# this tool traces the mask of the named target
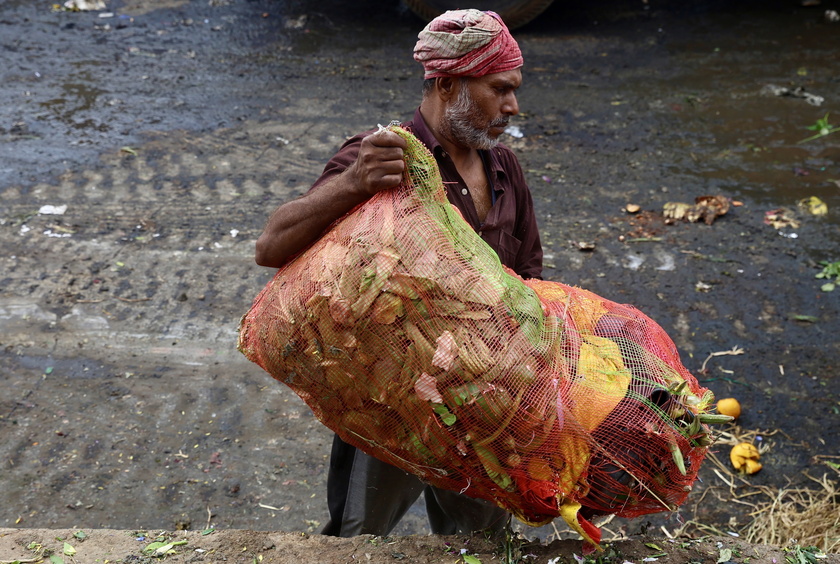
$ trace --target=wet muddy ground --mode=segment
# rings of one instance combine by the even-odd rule
[[[0,399],[1,527],[181,529],[227,528],[295,532],[316,531],[326,519],[325,474],[331,436],[297,397],[235,351],[237,321],[273,272],[253,265],[253,243],[275,205],[306,190],[343,138],[381,123],[410,116],[419,100],[421,73],[409,54],[422,23],[396,2],[113,0],[103,12],[53,11],[51,3],[9,0],[0,5],[0,95],[0,328]],[[840,291],[821,292],[819,261],[840,261],[840,133],[803,143],[819,118],[840,124],[840,25],[824,17],[838,2],[806,7],[791,1],[731,3],[604,2],[594,6],[558,1],[536,22],[516,32],[526,60],[516,135],[504,139],[519,155],[535,197],[546,253],[545,278],[582,286],[614,300],[634,304],[661,324],[676,342],[685,364],[719,397],[736,396],[745,408],[737,430],[765,445],[764,469],[747,484],[782,489],[830,473],[840,454],[840,388],[837,377]],[[711,463],[681,513],[612,525],[630,534],[650,524],[673,531],[692,519],[721,531],[741,531],[752,519]],[[740,204],[711,224],[661,220],[665,204],[718,193]],[[398,528],[400,535],[426,532],[425,517],[418,505]],[[814,195],[827,204],[828,216],[813,216],[797,204]],[[764,220],[772,212],[796,222],[773,226]],[[552,536],[551,526],[528,534]],[[716,452],[725,462],[727,445]]]

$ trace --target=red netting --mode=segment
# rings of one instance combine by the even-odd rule
[[[434,159],[413,135],[391,126],[409,141],[408,173],[401,187],[380,193],[333,225],[325,236],[280,271],[259,296],[241,323],[239,350],[280,381],[291,387],[324,423],[347,442],[434,485],[496,502],[528,524],[539,525],[561,515],[585,537],[575,518],[603,514],[631,517],[675,508],[685,500],[709,444],[707,428],[696,415],[708,410],[712,397],[681,364],[673,342],[658,325],[635,308],[614,303],[585,290],[553,282],[522,279],[501,265],[498,258],[447,201]]]

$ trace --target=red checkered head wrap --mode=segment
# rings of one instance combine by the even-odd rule
[[[519,46],[500,17],[495,12],[473,9],[447,11],[430,22],[419,34],[414,50],[414,58],[424,66],[424,79],[444,76],[467,77],[477,77],[515,69],[523,66],[523,58]]]

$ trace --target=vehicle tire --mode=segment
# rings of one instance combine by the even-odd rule
[[[494,11],[500,15],[510,29],[515,29],[523,26],[531,21],[544,11],[555,0],[474,0],[468,4],[477,9]],[[429,21],[448,10],[460,9],[464,3],[452,0],[403,0],[409,9],[424,20]]]

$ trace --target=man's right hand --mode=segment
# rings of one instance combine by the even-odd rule
[[[401,182],[405,166],[402,153],[407,146],[406,140],[391,131],[384,129],[369,135],[362,140],[357,158],[353,165],[345,172],[353,178],[354,183],[368,198],[382,190],[396,187]]]

